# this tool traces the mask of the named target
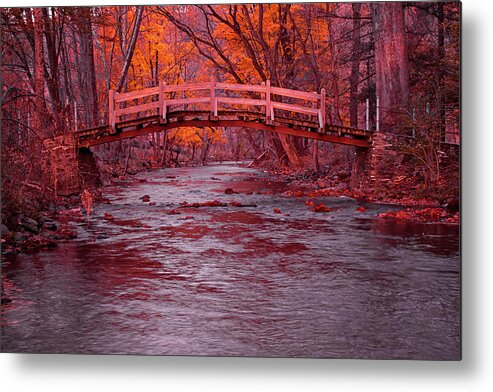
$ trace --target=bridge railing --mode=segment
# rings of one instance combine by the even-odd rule
[[[158,86],[125,93],[118,93],[112,90],[109,91],[109,126],[114,129],[124,116],[135,114],[139,115],[157,112],[161,121],[168,122],[169,108],[180,106],[186,107],[193,106],[201,106],[210,112],[211,120],[217,119],[219,111],[231,106],[256,107],[265,118],[266,124],[272,124],[279,111],[304,115],[314,118],[320,129],[325,128],[326,114],[325,88],[319,92],[307,92],[271,86],[269,79],[259,85],[246,85],[216,82],[212,77],[209,82],[175,85],[166,85],[162,80]],[[236,96],[223,95],[228,92],[233,92]],[[144,99],[145,103],[139,103],[139,99]],[[187,93],[194,96],[185,97]],[[237,96],[243,93],[248,96]]]

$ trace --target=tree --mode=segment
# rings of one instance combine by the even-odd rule
[[[43,119],[45,111],[44,84],[44,55],[43,32],[43,17],[41,8],[33,8],[34,24],[34,79],[35,109],[33,115],[33,128],[37,131],[39,135],[45,135],[46,131],[44,128],[44,123]]]
[[[376,87],[376,94],[380,101],[380,128],[384,131],[392,131],[396,133],[401,133],[404,131],[397,126],[400,116],[400,111],[407,109],[409,102],[409,67],[404,20],[403,2],[381,2],[372,4],[372,11],[375,45]]]
[[[79,77],[79,85],[80,91],[85,98],[82,102],[84,108],[84,112],[86,120],[86,126],[89,127],[97,125],[99,116],[99,106],[96,82],[96,76],[94,55],[92,15],[92,7],[78,7],[76,18],[79,34],[79,54],[78,58],[79,68],[77,74]]]
[[[122,50],[124,58],[122,70],[118,80],[116,84],[116,91],[119,92],[121,91],[126,81],[127,75],[132,59],[139,32],[142,19],[142,15],[144,7],[139,5],[136,9],[131,37],[128,46],[122,45]]]

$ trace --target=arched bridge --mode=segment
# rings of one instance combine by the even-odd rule
[[[180,127],[237,127],[268,131],[288,135],[366,148],[370,147],[372,131],[334,125],[327,123],[326,108],[326,94],[323,88],[320,93],[306,92],[271,86],[268,80],[260,85],[248,85],[221,83],[211,78],[210,82],[175,85],[167,85],[162,81],[158,86],[124,93],[109,92],[109,120],[107,125],[76,131],[75,140],[78,148],[88,147]]]

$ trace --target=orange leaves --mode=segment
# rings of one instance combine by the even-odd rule
[[[203,145],[205,141],[213,143],[224,143],[225,141],[222,131],[209,128],[185,127],[181,128],[170,130],[169,136],[174,142],[175,144],[180,145],[184,147],[189,147],[194,146],[199,147]]]

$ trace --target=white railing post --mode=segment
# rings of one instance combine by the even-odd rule
[[[167,114],[167,105],[165,97],[165,82],[161,80],[159,83],[159,122],[166,123],[167,119],[166,120]]]
[[[369,100],[367,97],[366,102],[366,111],[365,126],[365,130],[369,131]]]
[[[211,119],[216,119],[218,110],[217,105],[217,99],[215,95],[215,82],[214,77],[210,77],[210,111]]]
[[[376,98],[376,131],[379,132],[380,128],[380,101],[378,95]]]
[[[109,93],[109,110],[108,108],[109,114],[109,126],[111,129],[115,129],[116,122],[115,109],[115,103],[114,94],[115,94],[114,90],[110,90]]]
[[[271,87],[270,80],[267,80],[266,83],[266,124],[271,124],[274,119],[274,114],[273,109],[271,103]]]
[[[322,88],[320,94],[320,100],[319,119],[319,124],[322,131],[325,127],[326,107],[326,102],[325,104],[326,96],[326,92],[325,88]]]
[[[263,92],[260,94],[261,100],[266,102],[266,92],[265,94],[266,88],[266,83],[263,81],[261,84],[262,87],[264,92]],[[264,104],[261,108],[261,112],[262,114],[266,114],[267,112],[266,108],[266,104]]]

